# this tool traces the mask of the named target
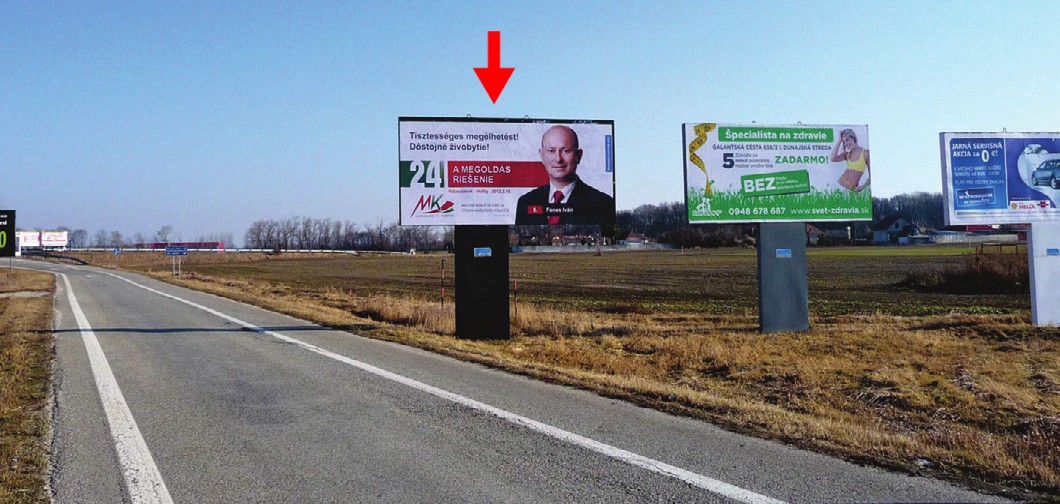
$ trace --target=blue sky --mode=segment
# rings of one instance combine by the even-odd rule
[[[1060,131],[1055,63],[1060,40],[1060,2],[811,2],[92,2],[0,2],[0,207],[17,209],[19,228],[64,227],[151,234],[168,223],[186,240],[217,232],[232,232],[238,241],[253,220],[297,216],[386,223],[398,221],[397,122],[398,116],[449,116],[614,119],[617,208],[683,199],[682,122],[869,124],[874,196],[941,189],[937,133],[944,131]],[[517,69],[496,105],[490,101],[472,69],[485,65],[489,30],[502,31],[502,65]]]

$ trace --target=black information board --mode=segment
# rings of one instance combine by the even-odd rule
[[[0,257],[11,257],[15,256],[17,244],[16,243],[15,210],[0,210]]]

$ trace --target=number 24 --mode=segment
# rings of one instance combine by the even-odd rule
[[[432,161],[420,162],[422,161],[413,161],[411,165],[411,169],[414,173],[411,184],[419,184],[428,187],[444,187],[444,184],[440,162]]]

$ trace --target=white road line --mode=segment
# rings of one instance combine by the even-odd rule
[[[92,329],[78,303],[74,292],[66,275],[62,273],[55,273],[63,279],[71,308],[80,330],[89,359],[93,375],[111,432],[131,503],[173,503],[172,499],[144,439],[124,398],[106,358]]]
[[[507,411],[415,380],[327,350],[291,337],[272,331],[267,330],[197,303],[151,288],[112,273],[105,273],[111,276],[153,293],[191,306],[258,333],[265,334],[378,376],[455,403],[490,414],[528,429],[659,474],[675,478],[697,487],[741,502],[757,504],[783,504],[783,502],[757,493],[628,451],[515,414]]]

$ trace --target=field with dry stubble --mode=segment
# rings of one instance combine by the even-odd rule
[[[50,383],[53,349],[51,332],[53,276],[49,274],[4,268],[0,268],[0,502],[48,502],[46,483],[48,467],[48,448],[46,444],[49,417],[48,390]]]
[[[397,341],[557,382],[582,387],[663,410],[707,419],[734,429],[865,462],[957,480],[979,488],[1021,496],[1058,497],[1060,483],[1060,329],[1030,326],[1025,256],[974,257],[960,247],[811,249],[809,256],[811,331],[803,333],[760,334],[757,325],[757,289],[755,252],[745,249],[511,256],[511,279],[519,282],[517,310],[513,309],[511,340],[469,341],[453,338],[451,255],[278,255],[194,254],[185,261],[183,284],[372,337]],[[157,254],[125,254],[124,266],[168,278],[169,259]],[[447,264],[446,306],[439,303],[441,260]],[[113,256],[84,256],[102,266],[113,266]]]

